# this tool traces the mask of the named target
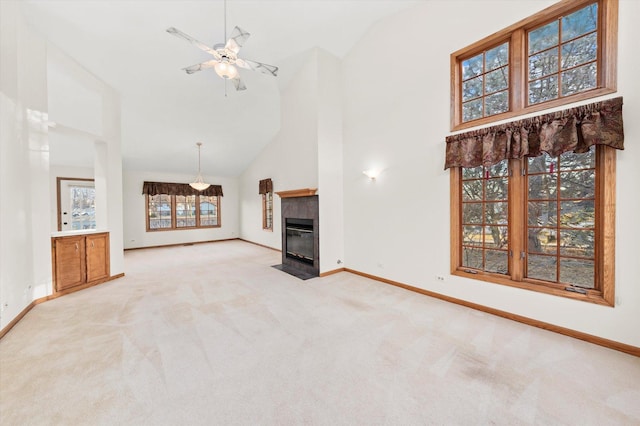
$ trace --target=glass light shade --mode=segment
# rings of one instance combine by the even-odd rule
[[[215,64],[214,68],[217,74],[221,77],[227,79],[231,79],[235,78],[238,74],[237,68],[233,65],[223,61],[222,61]]]
[[[211,185],[209,184],[204,182],[203,178],[199,173],[194,182],[188,184],[196,190],[201,191],[205,190],[206,189]]]
[[[202,191],[206,189],[211,185],[209,184],[204,182],[204,180],[201,174],[201,168],[200,166],[201,160],[200,156],[201,152],[201,148],[202,142],[195,143],[197,144],[198,150],[198,173],[194,182],[188,184],[191,186],[191,187],[199,191]]]

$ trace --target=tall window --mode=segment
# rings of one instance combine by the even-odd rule
[[[578,287],[595,289],[596,208],[596,156],[596,149],[593,145],[588,152],[580,154],[569,152],[556,157],[545,155],[528,159],[526,163],[527,211],[526,277],[556,283],[570,283]]]
[[[193,195],[184,196],[182,195],[175,196],[176,212],[176,228],[196,227],[197,212],[196,211],[196,198],[199,196]]]
[[[598,3],[595,2],[564,16],[561,16],[547,24],[528,31],[528,104],[535,104],[597,88],[598,62]]]
[[[528,18],[452,54],[452,129],[460,129],[593,97],[616,91],[617,29],[618,0],[564,0]]]
[[[199,196],[199,211],[200,213],[199,218],[201,226],[220,226],[219,221],[218,209],[219,203],[219,196]]]
[[[493,48],[486,50],[471,58],[462,61],[462,105],[463,123],[483,117],[489,116],[509,111],[509,43],[505,42]]]
[[[172,196],[165,194],[159,194],[157,195],[147,196],[147,216],[148,230],[153,230],[172,229],[173,225],[174,211],[173,207]]]
[[[563,283],[589,289],[595,289],[596,195],[596,149],[593,145],[586,153],[578,154],[569,152],[553,158],[546,154],[513,164],[518,171],[524,165],[526,209],[517,209],[514,205],[515,214],[524,215],[518,222],[526,223],[524,251],[524,277],[551,283]],[[462,205],[462,254],[461,265],[465,268],[487,272],[509,275],[509,213],[508,208],[509,160],[503,160],[494,166],[486,167],[463,168],[461,183]]]
[[[462,181],[461,185],[462,197],[462,266],[484,271],[507,274],[508,270],[507,254],[508,246],[508,162],[504,160],[494,166],[487,168],[482,167],[466,168],[462,169]]]
[[[614,304],[615,161],[616,149],[623,149],[622,98],[616,98],[510,123],[447,137],[447,153],[446,168],[451,167],[451,265],[453,274],[608,305]]]
[[[163,183],[153,182],[144,182],[143,193],[146,197],[147,213],[147,231],[154,231],[216,227],[221,227],[219,207],[223,189],[218,185],[213,185],[204,191],[200,192],[194,190],[186,184]]]
[[[273,192],[269,192],[262,195],[263,211],[263,229],[268,230],[273,230]]]
[[[261,194],[262,200],[262,228],[265,230],[273,231],[273,184],[271,179],[264,179],[259,182],[259,194]]]

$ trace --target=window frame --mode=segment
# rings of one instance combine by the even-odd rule
[[[454,131],[482,125],[528,113],[552,108],[616,92],[617,88],[617,44],[618,22],[618,0],[563,0],[527,18],[451,54],[451,94],[450,129]],[[597,88],[531,105],[528,104],[528,83],[527,70],[528,66],[527,35],[528,31],[544,25],[563,16],[594,3],[598,3],[598,23]],[[509,42],[509,111],[464,122],[462,120],[462,62],[507,41]]]
[[[586,290],[584,294],[568,290],[566,285],[528,278],[524,277],[526,259],[519,254],[526,253],[527,232],[526,219],[526,196],[527,190],[525,168],[526,158],[509,160],[508,191],[508,231],[509,239],[508,274],[506,275],[475,270],[462,266],[462,167],[452,168],[450,172],[451,197],[450,201],[451,217],[451,238],[450,242],[451,254],[451,274],[458,276],[540,292],[607,306],[615,306],[615,198],[616,182],[615,177],[616,149],[598,144],[596,148],[596,193],[595,197],[596,209],[596,236],[594,289]]]
[[[172,213],[175,212],[175,214],[172,214],[172,226],[175,222],[175,228],[180,230],[185,229],[192,229],[198,227],[199,223],[200,210],[199,205],[199,195],[172,195]],[[186,200],[189,197],[194,197],[195,217],[194,226],[178,226],[178,206],[179,202],[177,197],[184,197],[185,199],[184,204],[188,204]],[[188,220],[185,216],[184,221]]]
[[[273,191],[270,191],[260,195],[262,195],[262,229],[266,231],[273,231]],[[268,213],[272,214],[271,215],[271,224],[268,223]]]
[[[164,194],[156,194],[160,195],[170,196],[171,206],[171,227],[163,228],[150,228],[149,203],[150,199],[148,194],[145,194],[145,208],[146,230],[148,232],[177,231],[198,229],[219,228],[221,227],[221,216],[220,195],[214,196],[205,196],[208,197],[216,197],[217,219],[217,225],[201,225],[200,195],[194,194],[195,198],[196,214],[195,219],[196,226],[185,226],[177,227],[177,208],[176,195]]]

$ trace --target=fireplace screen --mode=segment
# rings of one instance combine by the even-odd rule
[[[314,258],[314,240],[313,221],[309,219],[286,219],[286,256],[303,262],[313,264]]]

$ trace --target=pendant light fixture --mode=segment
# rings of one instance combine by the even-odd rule
[[[197,142],[198,150],[198,173],[194,181],[189,184],[191,187],[199,191],[202,191],[206,189],[211,185],[209,184],[204,182],[204,181],[201,174],[201,159],[200,154],[202,142]]]

